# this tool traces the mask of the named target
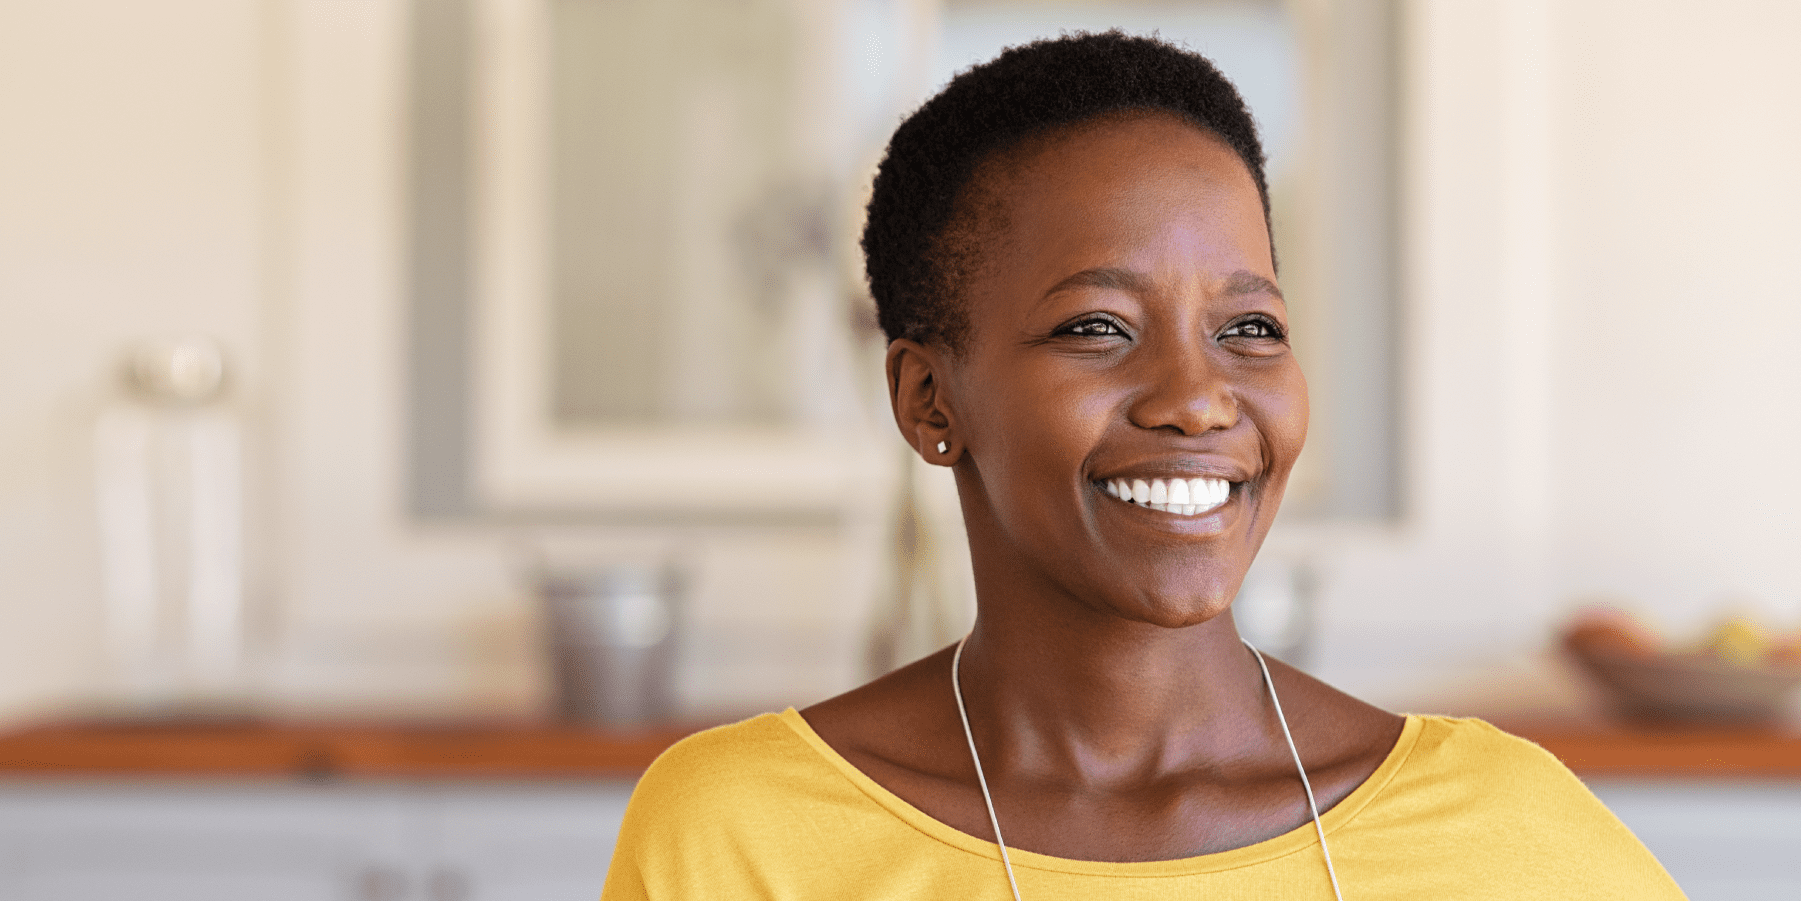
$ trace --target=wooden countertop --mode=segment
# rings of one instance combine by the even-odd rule
[[[431,724],[320,724],[246,721],[233,723],[70,723],[46,725],[0,734],[0,777],[61,776],[108,777],[293,777],[319,779],[497,779],[574,778],[635,779],[662,750],[700,727],[674,725],[623,732],[610,732],[557,724],[481,723]]]
[[[0,778],[82,777],[86,778],[532,779],[632,779],[669,745],[700,727],[674,725],[628,732],[609,732],[552,724],[318,724],[248,721],[232,723],[68,723],[44,725],[0,734]],[[1582,776],[1682,779],[1801,778],[1801,732],[1793,728],[1646,729],[1608,723],[1503,721],[1503,728],[1538,742]]]
[[[1539,743],[1582,777],[1713,779],[1801,779],[1801,731],[1792,726],[1758,727],[1644,727],[1613,722],[1561,721],[1502,721],[1496,725]]]

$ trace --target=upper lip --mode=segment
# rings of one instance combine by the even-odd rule
[[[1244,466],[1234,461],[1210,457],[1187,457],[1180,459],[1148,460],[1141,463],[1111,466],[1093,476],[1092,481],[1103,482],[1116,478],[1133,479],[1217,479],[1235,483],[1249,480],[1254,475]]]

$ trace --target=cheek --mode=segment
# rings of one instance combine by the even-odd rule
[[[1284,470],[1291,467],[1303,448],[1308,431],[1309,411],[1308,387],[1299,366],[1291,364],[1260,382],[1256,402],[1262,423],[1260,428],[1274,464]]]
[[[1014,380],[1002,391],[991,381],[988,390],[971,395],[981,401],[963,411],[969,429],[966,446],[971,457],[973,479],[959,484],[993,517],[996,525],[1016,542],[1035,544],[1070,537],[1066,523],[1081,515],[1088,458],[1104,437],[1111,408],[1108,398],[1089,381],[1075,380],[1041,368]]]
[[[993,491],[1006,495],[1004,504],[1014,508],[1037,506],[1058,496],[1060,488],[1080,476],[1088,450],[1095,445],[1095,417],[1085,408],[1093,403],[1076,395],[1057,400],[1056,392],[1036,392],[1028,396],[1015,398],[1001,397],[988,414],[983,437],[988,453],[977,456]]]

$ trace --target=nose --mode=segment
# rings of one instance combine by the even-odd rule
[[[1230,429],[1239,419],[1238,399],[1231,383],[1216,361],[1211,360],[1203,343],[1194,341],[1167,342],[1143,356],[1139,374],[1142,384],[1128,410],[1128,418],[1134,424],[1145,429],[1170,429],[1184,435],[1198,435],[1216,429]]]

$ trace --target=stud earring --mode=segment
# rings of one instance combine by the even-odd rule
[[[936,450],[941,455],[947,454],[949,449],[946,441],[939,441],[936,446]]]

